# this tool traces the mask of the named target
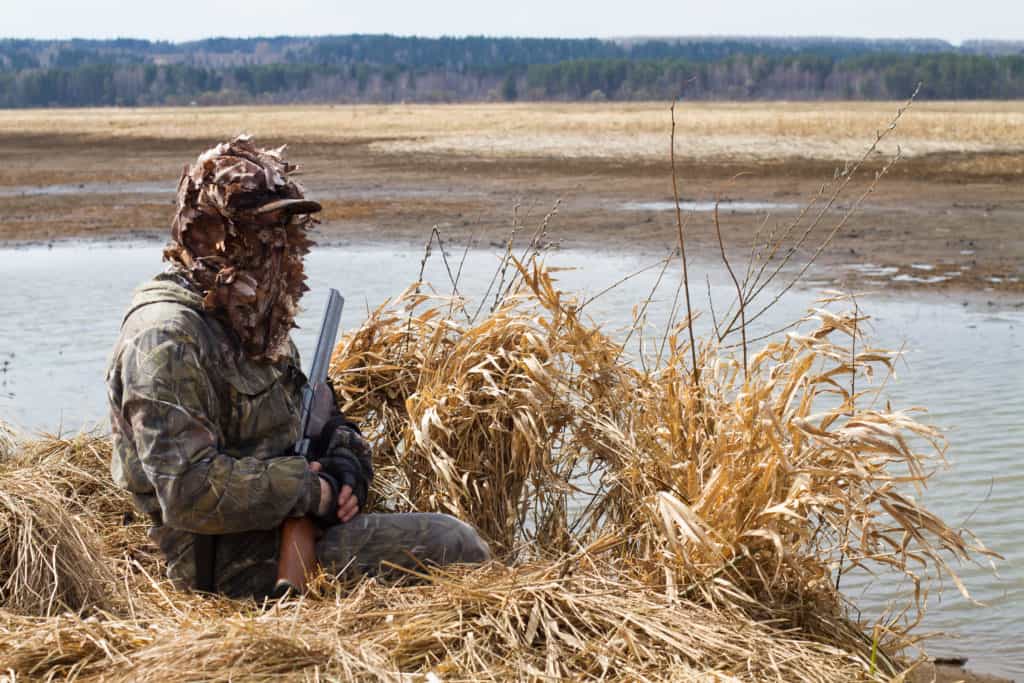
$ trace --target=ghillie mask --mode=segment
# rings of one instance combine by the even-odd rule
[[[203,306],[228,324],[239,337],[245,354],[256,360],[274,362],[288,354],[288,340],[303,292],[308,290],[302,259],[314,243],[307,238],[307,231],[317,222],[310,214],[320,210],[320,204],[304,199],[302,187],[287,177],[297,167],[283,160],[284,147],[274,150],[257,149],[247,135],[209,149],[198,157],[195,163],[185,168],[178,187],[171,241],[164,250],[164,259],[175,265],[204,296]]]

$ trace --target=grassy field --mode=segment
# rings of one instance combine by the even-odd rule
[[[247,131],[259,137],[309,143],[370,142],[381,151],[455,153],[499,156],[552,156],[606,158],[662,158],[665,154],[670,123],[667,103],[624,103],[314,106],[205,108],[10,110],[0,112],[0,135],[68,135],[102,138],[208,140]],[[861,151],[876,131],[887,126],[900,102],[752,103],[681,103],[677,108],[677,153],[689,158],[775,159],[789,157],[844,159]],[[1024,102],[916,102],[882,151],[893,151],[899,143],[907,156],[952,152],[1024,152]]]

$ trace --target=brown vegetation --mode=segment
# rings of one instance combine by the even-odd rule
[[[0,424],[0,668],[23,678],[132,680],[269,678],[446,679],[883,680],[900,675],[913,663],[923,597],[936,577],[950,578],[965,593],[948,562],[978,560],[989,552],[966,531],[952,528],[918,504],[915,495],[943,459],[942,434],[882,400],[881,388],[897,354],[873,347],[863,333],[867,317],[855,302],[834,294],[783,333],[747,343],[743,326],[765,303],[757,298],[781,261],[803,270],[851,221],[852,208],[875,186],[840,173],[811,207],[772,231],[736,282],[739,306],[715,319],[715,337],[695,340],[686,307],[635,355],[586,317],[588,302],[558,289],[541,256],[551,240],[545,218],[518,259],[511,238],[485,298],[471,303],[459,296],[457,270],[451,271],[451,296],[442,297],[420,282],[372,312],[337,347],[330,371],[343,407],[374,442],[379,471],[371,502],[378,510],[444,510],[476,524],[500,558],[486,567],[418,571],[398,586],[366,580],[350,586],[324,575],[301,601],[262,605],[174,593],[126,495],[108,479],[109,442],[96,434],[16,442]],[[864,567],[901,574],[922,591],[877,623],[860,622],[840,590],[843,572]],[[81,151],[115,138],[122,159],[169,162],[177,148],[152,145],[153,156],[130,157],[151,142],[137,136],[144,126],[106,137],[78,131],[71,146]],[[711,245],[727,258],[717,216],[703,236],[692,224],[655,227],[686,245]],[[389,198],[327,200],[352,218],[388,216]],[[350,173],[377,179],[390,152],[364,149]],[[427,163],[394,183],[413,185],[439,166]],[[336,164],[338,156],[313,156],[311,166]],[[454,197],[444,210],[477,205]],[[635,315],[639,331],[647,302],[638,302]],[[459,154],[446,152],[446,163],[459,168]],[[765,234],[752,229],[741,247]],[[844,191],[846,206],[829,209]],[[762,296],[771,307],[777,286]],[[775,285],[793,281],[785,271]]]
[[[573,678],[850,681],[884,679],[907,667],[897,656],[917,639],[913,618],[857,623],[837,587],[839,574],[861,563],[904,574],[925,588],[933,575],[954,576],[946,561],[976,558],[986,550],[918,505],[908,488],[923,485],[944,451],[941,436],[906,412],[883,407],[869,381],[895,358],[862,338],[864,313],[843,310],[843,300],[824,301],[795,331],[751,348],[747,367],[713,339],[688,347],[685,318],[673,326],[639,364],[582,314],[588,303],[559,290],[540,260],[541,230],[523,260],[504,259],[489,297],[475,306],[457,297],[425,296],[419,284],[377,310],[340,342],[330,370],[343,406],[375,443],[379,470],[374,496],[377,509],[450,511],[476,524],[501,559],[480,569],[417,572],[412,585],[385,585],[369,579],[351,587],[324,576],[304,600],[266,606],[174,594],[131,511],[130,499],[107,480],[108,442],[98,436],[46,437],[7,450],[0,465],[5,515],[0,515],[0,664],[20,676],[119,680],[218,679],[284,676],[402,680],[410,673],[453,680]],[[95,556],[64,554],[84,543]]]
[[[0,136],[58,135],[87,139],[210,141],[224,139],[245,130],[261,140],[279,139],[297,143],[369,143],[383,151],[440,152],[492,157],[665,159],[665,103],[622,103],[314,106],[121,109],[9,110],[0,112]],[[695,160],[769,160],[789,158],[843,160],[860,153],[864,141],[885,121],[895,106],[889,102],[841,102],[680,103],[677,141],[681,155]],[[1019,102],[983,102],[924,102],[916,104],[914,116],[902,123],[899,143],[908,158],[938,153],[967,152],[1022,152],[1021,141],[1024,136],[1024,106]],[[894,151],[895,139],[883,151]]]

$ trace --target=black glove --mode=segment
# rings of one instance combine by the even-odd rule
[[[334,449],[343,448],[348,450],[358,457],[369,461],[372,456],[371,446],[362,436],[361,432],[356,424],[348,420],[340,413],[336,413],[325,424],[318,437],[311,441],[310,450],[313,459],[319,459],[330,454]]]
[[[373,478],[372,451],[370,445],[362,436],[357,427],[342,416],[338,415],[329,420],[319,438],[312,444],[314,457],[322,466],[322,471],[335,479],[341,487],[346,485],[350,486],[359,504],[360,509],[365,509],[369,486]]]

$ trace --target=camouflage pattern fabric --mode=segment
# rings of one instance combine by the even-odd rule
[[[489,547],[471,526],[449,515],[436,513],[359,514],[349,522],[328,528],[316,546],[318,560],[326,572],[351,577],[362,575],[397,577],[402,575],[401,571],[389,568],[387,563],[410,569],[421,569],[426,565],[442,565],[450,563],[479,563],[490,559]]]
[[[289,516],[301,516],[318,509],[321,485],[302,457],[288,455],[299,434],[300,388],[306,383],[293,343],[287,356],[279,361],[256,363],[241,352],[234,333],[203,309],[201,296],[179,275],[169,271],[138,290],[124,322],[108,368],[107,381],[113,438],[112,475],[117,483],[131,492],[137,507],[155,522],[149,534],[166,557],[169,576],[181,587],[195,587],[194,534],[218,534],[215,571],[217,592],[233,596],[264,596],[272,590],[276,575],[280,523]],[[330,530],[321,544],[326,562],[336,565],[339,558],[359,558],[352,566],[375,567],[371,552],[383,553],[390,559],[407,549],[426,548],[425,560],[453,561],[475,555],[466,552],[465,527],[453,519],[426,521],[414,516],[407,522],[364,522],[372,516],[358,516],[361,525],[343,532]],[[384,549],[384,538],[403,544],[403,549]],[[370,536],[360,542],[354,529],[365,528]]]

